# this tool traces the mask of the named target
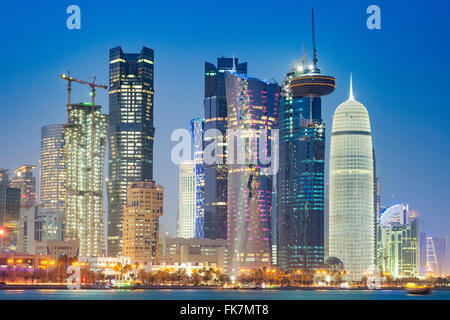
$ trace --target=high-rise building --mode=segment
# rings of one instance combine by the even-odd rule
[[[182,238],[195,238],[196,206],[196,167],[194,161],[185,161],[179,165],[179,193],[177,231],[177,237]]]
[[[206,147],[215,140],[220,148],[221,146],[223,151],[214,155],[215,159],[214,163],[209,163],[205,160],[204,169],[205,184],[204,205],[204,237],[211,239],[227,239],[227,178],[226,153],[227,103],[225,81],[225,71],[230,70],[235,66],[237,71],[241,74],[247,74],[247,63],[238,63],[238,58],[226,58],[222,57],[217,59],[217,67],[211,63],[205,62],[205,93],[204,100],[205,120],[204,129],[207,134],[204,138],[204,147]]]
[[[417,216],[411,211],[409,211],[407,204],[397,204],[386,209],[381,216],[377,224],[377,263],[381,272],[389,273],[393,278],[411,277],[415,277],[419,275],[419,258],[420,254],[419,249],[419,226]]]
[[[127,186],[131,177],[133,181],[153,181],[153,146],[155,130],[153,124],[154,98],[154,53],[152,49],[143,47],[140,53],[124,53],[120,47],[116,47],[110,50],[110,59],[109,63],[110,69],[109,106],[109,171],[107,184],[108,206],[108,256],[115,256],[121,253],[122,241],[122,225],[123,207],[127,202]]]
[[[9,186],[9,171],[8,169],[0,168],[0,185],[7,186]]]
[[[2,234],[0,234],[0,250],[6,250],[8,249],[15,250],[19,226],[20,212],[21,190],[18,188],[12,188],[5,185],[0,185],[0,230],[2,230]]]
[[[127,197],[127,203],[123,209],[123,255],[129,257],[131,262],[156,263],[157,259],[157,251],[159,235],[159,219],[163,214],[163,187],[151,181],[145,181],[143,182],[130,182],[128,186]]]
[[[330,146],[329,191],[329,254],[340,259],[343,263],[349,280],[356,281],[361,280],[365,271],[375,263],[374,200],[374,179],[372,142],[369,115],[365,106],[354,99],[351,81],[350,84],[350,96],[348,100],[338,106],[333,117],[332,134]]]
[[[275,83],[270,83],[233,71],[225,71],[226,95],[228,109],[227,114],[227,168],[228,196],[227,203],[228,213],[227,260],[228,274],[232,276],[239,276],[240,269],[257,269],[271,266],[271,226],[273,171],[272,164],[262,160],[271,155],[272,137],[272,129],[275,129],[278,104],[279,86]]]
[[[24,209],[26,210],[21,220],[20,232],[18,238],[17,251],[31,254],[35,254],[35,247],[37,243],[52,240],[62,241],[62,217],[59,212],[55,211],[54,209],[46,208],[38,205]]]
[[[193,156],[195,167],[195,196],[196,200],[195,227],[195,237],[200,239],[204,239],[204,197],[205,185],[204,170],[203,147],[204,118],[198,118],[190,121],[190,125],[193,145]]]
[[[105,154],[107,141],[107,132],[108,116],[101,113],[101,105],[92,106],[92,103],[68,104],[68,123],[64,128],[64,150],[67,172],[65,211],[65,240],[74,240],[79,241],[79,253],[83,256],[100,256],[104,254],[104,238],[103,219],[104,215],[103,204]]]
[[[287,74],[281,92],[278,126],[280,139],[280,152],[279,169],[277,175],[277,261],[280,268],[285,271],[290,271],[300,269],[306,272],[312,272],[322,266],[324,261],[324,186],[325,146],[325,125],[322,121],[321,113],[322,103],[322,96],[333,93],[335,86],[335,78],[321,74],[321,70],[317,66],[317,57],[315,47],[313,63],[308,65],[305,52],[300,62],[295,64]]]
[[[24,165],[13,171],[15,175],[10,182],[10,186],[14,188],[19,188],[21,191],[21,208],[31,207],[36,204],[36,179],[33,175],[33,171],[36,167],[32,165]]]
[[[54,124],[52,125],[47,125],[42,127],[41,132],[41,142],[40,175],[39,202],[43,207],[51,209],[59,213],[63,216],[64,212],[66,174],[64,158],[63,135],[64,124]]]

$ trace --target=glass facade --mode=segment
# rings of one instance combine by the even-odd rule
[[[195,222],[195,237],[200,239],[204,239],[204,199],[205,185],[204,170],[203,145],[204,119],[200,118],[190,120],[190,125],[193,145],[193,149],[195,169],[195,199],[196,203]]]
[[[194,238],[195,234],[196,203],[196,167],[194,161],[187,161],[179,165],[179,203],[178,210],[177,233],[177,237],[184,238]]]
[[[41,142],[40,175],[39,202],[43,207],[55,210],[62,215],[64,214],[64,210],[66,174],[65,162],[64,161],[63,134],[64,124],[44,125],[41,130]]]
[[[247,63],[238,63],[238,58],[226,58],[222,57],[217,59],[217,67],[211,63],[205,62],[205,95],[204,99],[205,121],[204,129],[206,133],[210,129],[216,130],[221,133],[222,141],[217,143],[223,148],[223,153],[215,155],[216,162],[212,164],[205,163],[204,167],[205,183],[204,214],[204,237],[211,239],[227,239],[227,179],[226,154],[227,103],[225,81],[225,70],[231,70],[235,65],[238,72],[242,74],[247,74]],[[220,141],[218,136],[213,135],[204,138],[204,148],[214,139]]]
[[[140,53],[124,53],[120,46],[110,50],[110,62],[109,113],[110,118],[108,135],[109,141],[109,168],[107,185],[108,205],[108,256],[116,256],[121,253],[122,239],[122,227],[123,207],[126,203],[127,193],[127,186],[131,179],[135,181],[153,181],[153,146],[155,129],[153,125],[154,69],[154,53],[152,49],[143,47]]]
[[[360,281],[368,267],[375,263],[375,231],[374,171],[374,163],[369,115],[365,106],[354,100],[351,94],[351,98],[338,106],[333,117],[332,134],[330,148],[329,189],[329,254],[340,259],[343,263],[349,280]]]
[[[321,114],[321,99],[319,94],[311,94],[317,84],[310,79],[321,78],[335,82],[334,78],[320,75],[319,69],[306,69],[302,66],[301,68],[293,68],[287,75],[282,87],[278,120],[280,150],[279,169],[277,176],[277,263],[282,270],[287,271],[301,269],[307,272],[316,270],[322,266],[324,258],[324,175],[325,153],[325,126],[322,121]],[[298,86],[294,81],[311,82],[309,91],[305,89],[301,92],[292,90]]]
[[[1,228],[5,230],[6,235],[0,237],[0,250],[11,249],[15,250],[17,239],[19,226],[20,212],[20,202],[21,190],[18,188],[12,188],[5,185],[0,185],[0,222]]]
[[[100,256],[104,254],[103,202],[104,180],[104,164],[107,141],[107,132],[108,116],[100,113],[101,106],[97,105],[94,109],[94,117],[92,117],[92,103],[83,103],[79,104],[72,104],[68,106],[68,123],[64,129],[64,143],[67,174],[65,210],[65,240],[79,240],[80,256]]]
[[[227,206],[228,210],[227,235],[227,260],[228,274],[232,276],[239,276],[241,269],[260,269],[271,266],[272,262],[271,253],[272,248],[271,235],[271,225],[273,172],[268,164],[261,162],[261,158],[270,155],[271,149],[271,131],[275,128],[277,115],[279,88],[276,83],[270,83],[232,71],[225,72],[228,115],[227,127],[228,131],[227,142],[228,151],[227,158],[228,173],[227,171],[228,192]],[[265,139],[267,144],[263,144],[260,139]]]

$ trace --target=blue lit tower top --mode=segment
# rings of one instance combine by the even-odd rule
[[[303,52],[301,63],[293,67],[291,71],[287,75],[283,88],[284,94],[290,94],[293,98],[302,97],[310,97],[310,105],[312,110],[313,100],[315,97],[319,97],[330,94],[335,90],[335,78],[331,76],[322,75],[320,70],[317,65],[318,60],[315,42],[314,15],[314,11],[312,11],[312,26],[313,48],[313,63],[308,66],[305,52]],[[313,120],[313,110],[310,111],[310,120]]]

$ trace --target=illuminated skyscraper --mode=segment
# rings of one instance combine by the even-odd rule
[[[204,239],[204,199],[205,185],[204,170],[203,145],[204,119],[198,118],[190,121],[191,134],[192,136],[195,170],[195,197],[196,201],[195,224],[195,237],[200,239]]]
[[[127,202],[127,188],[130,178],[134,181],[153,181],[153,147],[154,137],[153,114],[154,106],[153,102],[154,90],[153,84],[154,74],[154,53],[152,49],[143,47],[140,53],[124,53],[120,47],[116,47],[110,50],[110,64],[109,112],[110,118],[108,135],[109,139],[109,178],[107,183],[108,203],[108,256],[115,256],[121,253],[122,239],[122,223],[123,207]]]
[[[226,58],[222,57],[217,59],[217,67],[211,63],[205,62],[205,96],[204,100],[205,120],[204,131],[209,134],[204,139],[204,145],[205,149],[212,141],[217,141],[218,145],[222,147],[222,152],[215,155],[215,159],[214,163],[207,163],[205,160],[204,169],[205,180],[204,217],[204,237],[212,239],[227,239],[227,178],[226,155],[226,136],[227,114],[227,102],[225,82],[225,71],[233,69],[234,64],[237,70],[240,74],[247,74],[247,63],[238,63],[238,58]],[[210,133],[215,129],[217,133]],[[219,136],[224,137],[221,142]]]
[[[386,209],[381,216],[378,222],[377,229],[377,262],[381,271],[390,273],[394,278],[411,277],[417,277],[419,274],[419,226],[417,218],[414,211],[410,211],[407,204],[397,204]]]
[[[194,238],[195,236],[196,201],[196,169],[194,161],[185,161],[179,165],[179,194],[177,230],[177,237],[182,238]]]
[[[264,81],[238,73],[234,70],[225,72],[226,96],[228,108],[227,135],[228,199],[227,198],[228,215],[227,227],[228,231],[227,243],[228,249],[227,255],[228,273],[232,276],[238,276],[241,269],[248,269],[270,267],[272,262],[271,251],[272,175],[273,177],[272,163],[266,163],[264,159],[270,156],[272,143],[272,131],[275,127],[276,123],[279,88],[277,84]]]
[[[350,81],[350,96],[348,100],[338,106],[333,117],[332,134],[330,147],[329,190],[329,254],[340,259],[343,263],[345,270],[349,272],[347,276],[351,280],[361,280],[364,271],[374,264],[375,237],[374,226],[374,166],[370,121],[367,109],[353,98],[352,85]]]
[[[128,186],[127,205],[124,206],[123,250],[123,255],[129,257],[132,262],[157,263],[157,253],[159,230],[159,219],[163,214],[163,187],[150,181],[144,182],[130,182]]]
[[[68,123],[64,128],[64,136],[65,158],[67,169],[66,198],[65,205],[65,240],[79,240],[80,247],[79,254],[83,256],[100,256],[104,254],[103,203],[104,179],[104,164],[107,139],[107,130],[108,116],[100,113],[102,106],[96,105],[94,111],[94,119],[92,119],[92,103],[81,103],[68,105]],[[94,129],[93,150],[91,144],[91,136],[92,120]]]
[[[41,132],[41,147],[40,170],[40,179],[39,202],[43,207],[52,209],[57,212],[63,215],[64,211],[65,191],[66,176],[64,159],[63,134],[64,124],[54,124],[52,125],[47,125],[42,127]]]
[[[25,208],[34,206],[36,203],[36,179],[33,175],[33,171],[36,167],[32,165],[24,165],[13,171],[15,175],[10,182],[10,186],[14,188],[19,188],[21,191],[21,207]]]
[[[316,270],[322,266],[324,259],[324,176],[325,154],[325,125],[322,121],[321,115],[322,101],[321,97],[334,92],[335,80],[332,76],[322,75],[320,70],[317,66],[316,52],[314,47],[314,59],[311,65],[307,64],[305,52],[301,61],[295,64],[287,75],[282,87],[278,125],[280,132],[280,164],[277,176],[277,241],[278,264],[282,270],[289,271],[301,269],[308,273]]]
[[[0,235],[0,250],[7,248],[15,250],[18,233],[19,226],[20,212],[20,200],[21,190],[18,188],[12,188],[6,185],[0,184],[0,229],[4,233]]]

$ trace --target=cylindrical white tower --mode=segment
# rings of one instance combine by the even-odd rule
[[[348,272],[345,278],[352,281],[360,281],[365,272],[374,262],[374,177],[372,143],[370,123],[368,112],[364,105],[353,99],[352,86],[350,81],[350,96],[348,100],[338,106],[333,117],[332,134],[330,146],[329,191],[329,255],[339,258],[344,263],[344,269]]]

